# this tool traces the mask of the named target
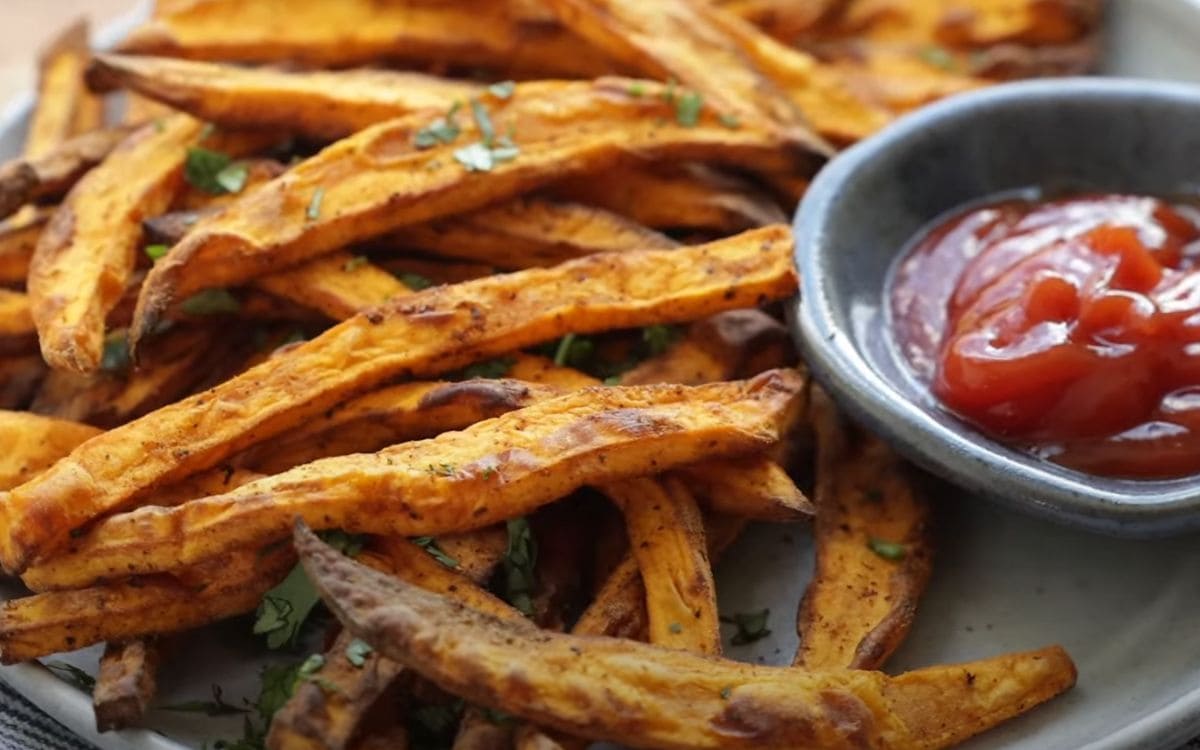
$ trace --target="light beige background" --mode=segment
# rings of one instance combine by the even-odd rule
[[[136,5],[135,0],[0,0],[0,105],[21,89],[32,86],[33,76],[32,61],[41,45],[54,36],[57,30],[77,16],[88,15],[96,26],[102,25]]]

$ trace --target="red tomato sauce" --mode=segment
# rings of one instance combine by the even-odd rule
[[[1137,195],[1090,195],[1051,201],[1006,200],[966,211],[940,224],[917,242],[898,267],[891,287],[891,317],[900,348],[915,372],[947,408],[994,436],[1064,466],[1099,475],[1148,478],[1176,477],[1200,471],[1200,209]]]

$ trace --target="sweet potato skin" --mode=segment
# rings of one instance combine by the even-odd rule
[[[354,394],[363,392],[392,377],[439,373],[571,333],[683,321],[785,297],[795,291],[791,233],[787,227],[771,227],[710,244],[675,250],[595,255],[551,269],[537,269],[420,291],[345,321],[294,350],[209,390],[113,430],[73,453],[43,475],[8,494],[0,508],[0,557],[9,571],[22,570],[34,558],[68,541],[71,530],[122,506],[138,491],[209,468],[238,451],[289,429]],[[210,411],[210,403],[224,404],[219,413]]]
[[[827,748],[901,747],[921,749],[945,747],[1021,713],[1069,688],[1075,681],[1075,666],[1059,646],[957,666],[935,667],[892,678],[877,672],[838,670],[816,672],[749,665],[621,640],[555,634],[523,622],[496,618],[380,574],[344,558],[301,527],[296,544],[307,571],[325,600],[347,626],[385,655],[398,660],[464,699],[589,738],[657,748]]]
[[[140,724],[157,690],[157,674],[161,655],[159,642],[150,638],[107,644],[101,660],[93,692],[93,700],[97,731],[104,732],[129,728]]]
[[[43,208],[30,208],[0,223],[0,286],[24,286],[28,274],[30,262],[40,236],[52,214],[52,210]]]
[[[133,131],[129,126],[119,126],[89,132],[72,138],[39,157],[22,157],[0,165],[0,218],[7,218],[26,203],[61,198],[89,170],[101,161]]]
[[[33,590],[79,586],[119,575],[171,571],[232,551],[276,541],[298,514],[321,528],[340,528],[351,532],[410,536],[469,531],[523,515],[584,486],[664,470],[705,459],[762,451],[779,439],[779,422],[803,389],[803,378],[790,371],[773,371],[753,380],[696,387],[646,386],[635,388],[598,388],[570,393],[437,438],[397,445],[380,452],[325,459],[243,486],[237,490],[172,508],[147,507],[100,521],[91,531],[69,541],[68,551],[27,569],[24,580]]]
[[[811,152],[773,129],[748,123],[731,130],[710,110],[701,113],[694,127],[677,122],[674,109],[662,99],[665,87],[616,78],[582,82],[535,82],[520,84],[507,100],[491,96],[487,103],[495,132],[513,132],[520,154],[480,174],[468,171],[454,153],[480,136],[475,125],[461,122],[462,133],[455,142],[422,149],[413,144],[418,131],[432,122],[428,116],[414,115],[376,125],[336,143],[290,169],[285,175],[244,195],[217,214],[204,218],[154,267],[143,285],[133,327],[134,348],[173,302],[205,288],[235,285],[268,272],[396,229],[472,210],[525,192],[567,174],[587,172],[636,157],[691,158],[734,162],[747,170],[759,166],[804,172],[811,166]]]
[[[802,640],[794,662],[805,669],[879,669],[907,635],[932,569],[931,508],[911,479],[908,469],[882,442],[864,434],[852,434],[824,393],[815,388],[812,403],[818,438],[816,493],[816,571],[801,604],[797,626]],[[902,545],[899,559],[888,559],[872,548],[879,543]]]

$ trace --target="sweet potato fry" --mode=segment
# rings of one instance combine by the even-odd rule
[[[676,247],[677,243],[665,236],[609,211],[576,203],[559,202],[536,198],[526,198],[468,214],[405,228],[379,241],[444,257],[483,262],[502,269],[517,270],[540,266],[549,266],[594,253]]]
[[[263,276],[256,280],[255,286],[273,295],[319,311],[335,320],[344,320],[411,290],[399,279],[363,258],[343,253],[335,253],[313,259],[289,269]]]
[[[30,261],[39,238],[52,213],[52,209],[32,208],[0,222],[0,285],[15,286],[24,286],[27,277]]]
[[[31,298],[25,293],[0,288],[0,355],[22,354],[36,349],[36,346],[31,349],[32,337],[36,336],[31,309]]]
[[[101,54],[95,58],[87,78],[96,89],[125,88],[167,104],[203,120],[228,128],[275,128],[318,140],[336,140],[383,121],[422,110],[444,112],[456,101],[465,102],[482,91],[482,85],[410,72],[371,70],[288,72],[265,68],[252,68],[166,58]]]
[[[67,454],[80,444],[101,432],[98,428],[76,422],[49,418],[26,412],[0,411],[0,434],[8,435],[9,441],[0,456],[0,489],[9,489],[22,483]]]
[[[104,732],[129,728],[140,724],[157,689],[157,675],[160,659],[160,645],[154,639],[138,639],[130,641],[108,643],[101,658],[93,692],[93,701],[97,731]]]
[[[10,571],[22,570],[33,558],[69,540],[71,530],[124,506],[138,491],[212,467],[232,454],[283,432],[349,397],[399,375],[419,376],[445,371],[567,334],[688,320],[787,296],[795,290],[791,230],[777,226],[742,234],[716,243],[672,250],[589,256],[551,269],[536,269],[421,291],[346,321],[287,354],[252,369],[199,396],[159,410],[151,417],[125,425],[84,446],[40,477],[1,497],[0,559]],[[237,411],[223,409],[217,419],[209,403],[241,404]]]
[[[773,198],[743,179],[726,175],[703,164],[628,165],[597,174],[570,178],[555,183],[550,189],[555,196],[607,209],[652,228],[714,232],[728,234],[755,227],[787,221],[785,215]]]
[[[790,43],[819,26],[821,22],[840,11],[850,0],[715,0],[716,5],[754,24],[783,42]]]
[[[836,670],[820,672],[742,664],[623,640],[563,635],[541,630],[526,622],[497,618],[358,565],[300,527],[296,542],[306,569],[328,605],[350,629],[382,652],[465,699],[584,737],[658,748],[833,748],[870,747],[940,748],[973,736],[1058,695],[1073,685],[1077,672],[1061,646],[953,666],[934,667],[891,678],[879,672]],[[515,678],[529,690],[510,690]]]
[[[695,387],[653,386],[590,389],[574,392],[429,440],[401,444],[379,452],[321,460],[244,486],[237,490],[172,508],[146,507],[101,521],[89,532],[70,540],[67,551],[29,567],[23,580],[34,590],[86,585],[120,575],[173,571],[248,545],[268,543],[286,533],[290,520],[299,515],[324,528],[389,535],[436,535],[476,529],[525,514],[583,486],[661,471],[703,459],[745,454],[764,449],[780,438],[778,422],[804,387],[803,378],[790,371],[774,371],[752,380]]]
[[[812,504],[781,467],[766,455],[725,462],[708,462],[687,467],[678,472],[689,488],[710,511],[728,516],[773,522],[793,522],[811,518],[816,514]]]
[[[548,75],[594,77],[610,69],[605,60],[586,45],[550,24],[518,22],[505,3],[483,2],[428,3],[405,0],[382,5],[371,0],[342,0],[334,4],[317,0],[266,0],[249,5],[235,0],[202,0],[167,10],[126,37],[119,49],[126,52],[198,59],[256,62],[297,62],[314,67],[341,67],[381,61],[508,68]]]
[[[7,218],[26,203],[62,198],[87,171],[100,162],[120,143],[128,136],[132,129],[128,125],[87,132],[64,142],[45,154],[36,158],[22,157],[0,165],[0,218]]]
[[[103,352],[105,319],[124,293],[136,261],[143,217],[165,211],[182,181],[186,148],[198,139],[204,124],[186,115],[178,115],[140,128],[114,150],[103,163],[83,177],[59,207],[39,242],[31,265],[28,286],[44,359],[52,368],[87,374],[98,371]]]
[[[604,487],[605,494],[616,502],[624,514],[631,548],[639,567],[647,594],[648,631],[650,643],[705,654],[721,654],[721,638],[712,568],[707,556],[702,517],[695,499],[678,480],[668,478],[657,482],[639,479],[608,483]]]
[[[29,158],[37,158],[45,155],[73,136],[90,131],[103,126],[103,103],[85,89],[83,74],[90,55],[87,21],[78,20],[66,28],[43,52],[39,61],[39,76],[37,98],[27,134],[24,152]]]
[[[585,172],[637,156],[735,161],[741,166],[803,171],[811,154],[772,130],[745,125],[730,130],[711,112],[698,113],[696,122],[678,123],[672,107],[662,100],[663,86],[634,82],[612,78],[589,82],[536,82],[519,85],[506,100],[489,93],[490,115],[479,115],[485,141],[492,142],[488,135],[513,131],[516,144],[498,159],[484,154],[485,165],[469,155],[487,149],[481,141],[465,146],[481,133],[477,126],[464,124],[458,141],[417,147],[417,132],[431,124],[427,115],[414,115],[376,125],[334,144],[272,182],[250,191],[216,215],[202,219],[153,269],[143,285],[133,328],[135,344],[160,320],[163,312],[175,301],[206,288],[235,285],[257,277],[267,269],[289,265],[403,227],[467,211],[514,196],[568,174]]]
[[[0,357],[0,409],[22,409],[28,405],[47,371],[44,363],[39,354],[10,357]]]
[[[818,438],[817,479],[816,570],[799,610],[798,628],[802,640],[794,663],[807,669],[878,669],[906,637],[932,569],[931,509],[910,481],[907,468],[881,441],[864,434],[851,434],[824,393],[816,388],[811,401]]]
[[[204,585],[188,585],[168,576],[153,576],[103,586],[42,594],[9,600],[0,606],[0,662],[9,664],[106,641],[115,641],[182,631],[254,610],[267,592],[294,566],[295,556],[290,548],[278,545],[267,550],[243,550],[210,562],[194,577]]]
[[[938,39],[944,43],[958,46],[985,47],[1005,42],[1038,45],[1066,44],[1084,37],[1094,29],[1099,20],[1102,4],[1099,0],[1021,0],[1017,2],[994,0],[968,0],[943,6],[936,30]]]
[[[398,277],[411,279],[413,274],[434,284],[449,284],[472,280],[498,273],[500,269],[483,263],[466,262],[427,257],[405,253],[374,257],[374,262],[380,267]]]

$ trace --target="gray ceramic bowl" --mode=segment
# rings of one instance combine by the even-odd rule
[[[1036,187],[1167,195],[1200,192],[1200,87],[1119,79],[1059,79],[1002,86],[948,100],[913,114],[834,159],[815,180],[796,218],[797,260],[803,281],[792,327],[816,377],[849,412],[882,435],[911,459],[962,487],[1045,517],[1112,534],[1148,536],[1200,529],[1200,476],[1164,481],[1106,479],[1077,473],[1036,459],[990,439],[944,410],[909,373],[887,329],[885,287],[894,260],[917,233],[942,213],[999,193]]]

